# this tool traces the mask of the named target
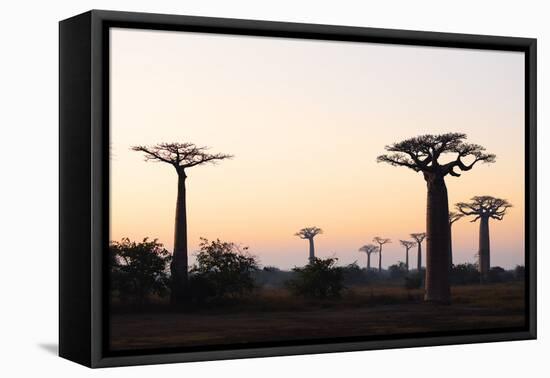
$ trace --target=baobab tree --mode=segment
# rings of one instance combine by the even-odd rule
[[[372,244],[367,244],[358,249],[360,250],[358,251],[365,252],[367,255],[367,271],[370,271],[371,269],[371,254],[374,253],[378,253],[379,247],[376,246]]]
[[[427,185],[427,215],[426,219],[427,249],[425,300],[442,303],[450,303],[449,257],[448,253],[449,239],[449,230],[448,221],[449,211],[447,190],[444,178],[448,175],[460,177],[459,171],[470,171],[478,162],[485,163],[493,163],[496,155],[485,153],[485,148],[479,145],[465,142],[466,134],[460,133],[448,133],[438,135],[423,135],[404,140],[384,147],[390,154],[378,156],[377,161],[408,168],[416,172],[421,172]],[[446,159],[443,163],[442,155],[454,154],[451,160]]]
[[[479,270],[482,282],[487,280],[490,267],[490,247],[489,224],[489,219],[502,220],[507,211],[512,205],[507,200],[490,196],[474,196],[468,203],[462,202],[457,203],[456,207],[459,212],[466,216],[474,216],[473,222],[480,221],[479,238],[479,250],[478,252]]]
[[[452,269],[453,264],[452,243],[452,226],[453,224],[464,216],[465,215],[459,212],[450,211],[449,214],[449,269]]]
[[[171,266],[171,303],[180,303],[186,300],[187,296],[188,268],[187,225],[186,206],[186,189],[185,182],[187,177],[186,170],[196,166],[208,163],[215,163],[218,161],[232,158],[232,155],[218,153],[214,154],[208,153],[208,147],[200,147],[190,143],[162,143],[152,146],[132,146],[131,150],[144,153],[145,161],[160,162],[169,164],[175,168],[178,177],[176,209],[175,214],[174,248]]]
[[[379,245],[378,253],[379,255],[379,265],[378,269],[380,273],[382,270],[382,249],[384,244],[391,243],[391,239],[383,238],[377,236],[373,238],[373,242],[378,243]]]
[[[406,270],[409,271],[409,251],[416,243],[417,242],[406,240],[400,240],[401,245],[405,247],[406,251],[406,260],[405,264],[406,266]]]
[[[415,240],[415,241],[417,245],[417,268],[418,272],[420,272],[422,267],[422,245],[421,245],[426,236],[426,233],[413,233],[409,235]]]
[[[322,229],[317,227],[306,227],[298,231],[298,232],[294,234],[302,239],[307,239],[309,242],[309,262],[312,263],[315,257],[314,240],[315,236],[323,233]]]

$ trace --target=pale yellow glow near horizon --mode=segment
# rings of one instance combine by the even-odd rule
[[[292,235],[303,226],[320,226],[325,232],[314,239],[318,257],[337,256],[343,265],[356,261],[363,266],[367,258],[356,250],[375,236],[390,237],[394,242],[384,246],[383,266],[404,260],[404,250],[397,241],[425,229],[426,186],[421,174],[407,169],[376,163],[376,157],[384,152],[384,145],[424,133],[465,132],[469,142],[480,144],[498,156],[495,164],[479,164],[459,178],[447,177],[450,205],[479,194],[506,198],[515,205],[501,222],[491,221],[491,264],[509,267],[524,263],[524,58],[523,53],[236,36],[208,34],[111,29],[111,239],[155,237],[172,250],[177,174],[168,164],[145,162],[141,153],[130,151],[131,145],[165,142],[190,142],[211,147],[212,151],[233,154],[235,159],[188,169],[187,187],[189,252],[196,252],[200,236],[246,244],[263,264],[287,268],[306,263],[308,243]],[[478,225],[464,218],[453,225],[455,262],[473,262],[477,249]],[[411,264],[415,264],[415,250],[411,250]]]

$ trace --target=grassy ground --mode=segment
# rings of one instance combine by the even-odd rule
[[[401,287],[377,286],[351,288],[338,300],[306,300],[290,296],[285,289],[263,289],[251,297],[240,302],[238,306],[228,304],[182,312],[170,311],[161,304],[142,311],[115,311],[111,317],[111,349],[119,350],[166,347],[211,345],[286,340],[297,340],[346,336],[362,336],[456,330],[476,330],[494,328],[523,326],[525,319],[524,288],[521,282],[499,284],[463,286],[452,287],[453,305],[443,306],[423,303],[421,290],[407,290]]]

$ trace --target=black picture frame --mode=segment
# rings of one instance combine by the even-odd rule
[[[99,367],[242,358],[334,352],[532,339],[536,338],[536,68],[536,39],[352,27],[139,13],[93,10],[62,21],[59,25],[59,128],[59,186],[60,220],[59,231],[59,356],[90,367]],[[324,340],[306,343],[279,343],[203,349],[157,350],[129,353],[109,353],[106,347],[106,323],[108,304],[105,293],[106,271],[101,253],[108,244],[109,174],[108,152],[109,142],[109,48],[108,31],[110,27],[146,29],[326,40],[513,51],[525,52],[525,192],[526,278],[527,325],[518,329],[497,329],[480,332],[453,332],[385,337],[374,337],[339,340]]]

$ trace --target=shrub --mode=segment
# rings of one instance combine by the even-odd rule
[[[491,268],[488,273],[488,281],[492,283],[496,283],[512,281],[514,278],[514,273],[511,271],[507,271],[501,267],[497,266]]]
[[[123,301],[133,300],[141,304],[145,302],[148,295],[153,294],[163,296],[168,293],[169,276],[168,272],[171,259],[169,252],[155,239],[150,242],[147,237],[140,243],[132,242],[128,238],[124,238],[119,242],[115,241],[110,244],[109,250],[110,272],[111,277],[110,284],[113,295],[117,294]]]
[[[252,273],[258,269],[258,264],[256,258],[248,253],[248,247],[240,248],[236,244],[229,242],[223,242],[218,239],[209,243],[208,239],[201,238],[200,248],[196,256],[196,262],[190,270],[190,274],[189,285],[191,297],[196,300],[203,300],[209,298],[219,299],[225,297],[232,298],[239,297],[252,291],[255,287]]]
[[[523,281],[525,278],[525,267],[520,265],[517,265],[514,269],[513,273],[515,281],[516,280]]]
[[[343,280],[344,285],[348,286],[351,285],[363,285],[369,283],[369,276],[365,269],[360,268],[358,264],[354,262],[342,268]]]
[[[391,279],[400,279],[404,278],[407,274],[408,272],[405,263],[404,263],[400,261],[396,264],[389,266],[388,270]]]
[[[306,297],[319,298],[339,297],[340,293],[343,288],[343,272],[342,268],[336,266],[338,258],[330,258],[324,259],[314,258],[309,264],[302,268],[294,267],[295,278],[287,281],[287,287],[294,295]]]
[[[480,284],[480,274],[477,265],[468,263],[453,265],[451,272],[451,283],[457,285],[476,284]]]
[[[410,290],[413,289],[418,289],[422,286],[423,278],[423,271],[419,272],[412,272],[405,276],[405,282],[404,284],[406,289]]]

